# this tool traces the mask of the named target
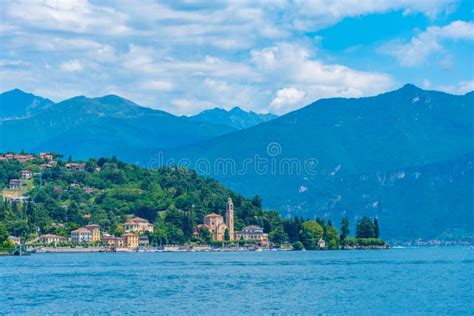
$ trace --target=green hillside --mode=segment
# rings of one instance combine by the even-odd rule
[[[150,237],[153,242],[180,244],[191,241],[202,241],[193,235],[194,227],[202,222],[204,216],[213,212],[224,215],[226,201],[229,197],[233,198],[235,209],[235,231],[249,225],[258,225],[264,228],[264,232],[269,233],[270,239],[276,244],[301,241],[309,249],[314,248],[319,238],[326,238],[331,248],[337,248],[340,242],[338,233],[331,223],[307,221],[300,219],[282,219],[276,211],[262,211],[261,206],[262,201],[258,196],[248,199],[226,188],[215,180],[199,176],[193,171],[182,168],[165,168],[150,170],[119,161],[115,158],[90,159],[84,162],[84,171],[70,171],[66,163],[60,159],[55,167],[41,169],[47,161],[36,158],[25,162],[9,159],[0,160],[0,188],[6,201],[0,205],[0,230],[4,229],[9,234],[32,240],[40,234],[51,233],[64,236],[69,236],[70,231],[86,224],[99,224],[102,231],[120,235],[123,231],[122,223],[131,216],[138,216],[146,219],[155,224],[155,232]],[[21,170],[31,170],[35,175],[32,179],[24,180],[24,187],[12,189],[8,187],[9,181],[20,177]],[[29,197],[29,201],[23,203],[11,202],[14,196],[22,196]],[[304,225],[308,225],[317,229],[306,231]]]

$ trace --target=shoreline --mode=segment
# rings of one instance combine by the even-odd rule
[[[150,253],[173,252],[173,253],[180,252],[275,252],[286,251],[296,252],[300,251],[304,252],[309,251],[340,251],[363,250],[386,250],[392,248],[388,246],[375,246],[353,247],[344,247],[337,249],[295,250],[288,248],[284,249],[280,248],[222,248],[200,247],[193,248],[179,247],[175,246],[163,249],[155,248],[141,248],[135,249],[121,248],[115,249],[100,247],[54,247],[42,247],[38,249],[32,249],[28,250],[29,253],[34,254],[66,253]]]

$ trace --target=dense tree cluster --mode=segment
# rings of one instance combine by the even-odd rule
[[[322,220],[311,221],[300,218],[282,219],[277,211],[262,211],[262,199],[258,196],[248,199],[227,189],[215,180],[199,176],[193,171],[181,168],[163,168],[151,170],[124,163],[113,157],[109,158],[92,159],[85,161],[85,171],[70,171],[65,168],[66,162],[59,160],[56,167],[41,170],[40,165],[45,162],[39,159],[22,163],[15,161],[0,161],[0,187],[6,190],[9,179],[19,178],[21,170],[26,169],[35,172],[35,178],[25,181],[24,194],[31,198],[27,203],[13,203],[6,201],[0,204],[0,232],[30,239],[47,232],[68,237],[71,230],[90,223],[98,223],[103,231],[118,235],[124,232],[122,224],[128,216],[140,216],[155,224],[155,232],[149,236],[153,244],[180,244],[191,241],[206,243],[212,241],[208,229],[200,229],[198,237],[193,234],[196,225],[202,223],[203,216],[213,212],[224,215],[226,199],[232,197],[235,207],[235,231],[249,225],[257,225],[262,227],[273,243],[277,245],[291,243],[296,248],[317,249],[319,239],[325,240],[328,249],[338,249],[350,232],[347,218],[343,220],[340,234],[330,221],[326,223]],[[357,224],[357,237],[370,238],[378,238],[378,224],[364,218]],[[225,240],[230,240],[228,230],[225,234]]]

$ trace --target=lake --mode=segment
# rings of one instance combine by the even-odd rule
[[[0,257],[0,314],[24,314],[33,315],[56,314],[185,314],[189,315],[218,314],[234,315],[239,314],[361,314],[474,314],[474,250],[466,248],[448,248],[412,248],[371,251],[266,252],[153,253],[38,254],[21,257]]]

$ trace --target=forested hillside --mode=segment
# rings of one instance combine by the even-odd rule
[[[0,162],[0,184],[5,202],[0,204],[0,224],[8,234],[34,240],[39,234],[50,233],[69,237],[70,231],[86,224],[99,224],[102,231],[119,235],[123,232],[122,224],[127,217],[134,216],[142,217],[155,224],[155,231],[151,237],[152,241],[158,243],[183,243],[195,240],[193,234],[195,225],[202,223],[203,216],[213,212],[224,215],[226,201],[229,196],[233,199],[235,208],[235,229],[239,230],[248,225],[260,225],[275,244],[300,242],[308,249],[315,248],[319,238],[326,238],[330,248],[337,248],[340,243],[339,234],[331,222],[303,220],[299,218],[289,219],[282,219],[277,211],[263,211],[261,207],[262,201],[258,196],[248,199],[226,188],[215,180],[199,176],[196,172],[182,168],[163,168],[151,170],[118,161],[115,157],[109,158],[92,159],[82,162],[55,160],[57,166],[51,167],[52,161],[44,160],[37,156],[20,155],[20,159],[30,159],[22,162],[17,160],[4,158]],[[21,187],[11,188],[12,182],[27,174],[25,171],[32,171],[31,178],[21,179]],[[370,226],[368,234],[361,232],[360,237],[378,237]],[[344,237],[349,235],[348,222],[343,232]],[[14,202],[24,197],[23,202]]]

